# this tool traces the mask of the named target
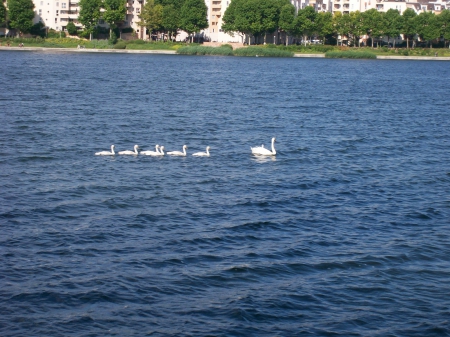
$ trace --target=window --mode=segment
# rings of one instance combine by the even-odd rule
[[[104,20],[103,19],[99,19],[98,24],[104,24]]]
[[[43,6],[43,1],[42,2],[41,0],[40,5]]]
[[[66,3],[61,3],[61,7],[64,8],[66,8]]]
[[[42,9],[39,9],[39,15],[42,15]]]
[[[55,18],[55,23],[57,23],[57,18]]]
[[[56,2],[56,7],[59,7],[59,2]]]
[[[136,13],[139,14],[140,14],[140,8],[136,8]]]

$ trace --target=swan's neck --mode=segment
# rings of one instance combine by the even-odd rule
[[[114,154],[115,154],[114,147],[115,146],[111,146],[111,153]]]
[[[272,140],[272,144],[271,145],[272,149],[272,153],[275,154],[276,154],[276,152],[274,146],[274,140]]]
[[[209,149],[207,147],[206,152],[209,157],[210,153],[209,155]]]

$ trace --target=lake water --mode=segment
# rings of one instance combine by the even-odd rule
[[[2,51],[0,99],[0,336],[450,336],[450,101],[449,94],[450,62],[207,57]],[[109,149],[113,143],[117,150],[131,150],[136,143],[144,151],[160,144],[170,151],[189,146],[187,158],[132,156],[98,157],[93,153]],[[269,149],[271,137],[276,137],[276,158],[256,158],[249,147],[263,144]],[[210,158],[192,158],[191,153],[205,150],[206,145],[212,147]]]

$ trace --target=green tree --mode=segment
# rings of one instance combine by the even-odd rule
[[[118,24],[124,21],[126,14],[126,0],[103,0],[104,13],[103,11],[102,16],[103,20],[108,23],[110,27],[110,39],[112,36],[112,30],[116,28]]]
[[[92,34],[95,28],[98,24],[98,20],[100,19],[101,15],[100,10],[102,6],[102,0],[80,0],[79,4],[80,8],[79,16],[78,21],[84,25],[85,31],[89,33],[90,37],[90,40],[92,40]]]
[[[345,38],[350,39],[350,35],[352,31],[352,19],[350,15],[348,14],[344,14],[342,15],[335,15],[335,28],[337,32],[341,37],[341,41]]]
[[[291,4],[286,4],[281,8],[278,26],[281,30],[285,32],[286,36],[286,47],[288,44],[288,35],[292,34],[292,33],[294,29],[295,11],[295,7]]]
[[[7,11],[4,3],[5,1],[6,0],[2,0],[0,4],[0,26],[5,23],[6,23],[7,17]]]
[[[415,20],[416,22],[417,32],[422,39],[429,42],[431,49],[432,47],[432,41],[440,36],[439,22],[438,21],[435,14],[431,12],[423,12],[416,16]]]
[[[208,27],[207,14],[207,8],[204,0],[186,0],[180,10],[180,19],[181,29],[185,31],[190,35]]]
[[[350,20],[351,18],[350,27],[350,33],[353,39],[353,44],[355,47],[357,42],[359,48],[360,46],[361,35],[362,36],[366,34],[364,24],[363,17],[362,13],[358,11],[353,11],[355,12],[350,12]]]
[[[77,28],[73,22],[69,22],[66,27],[67,30],[70,35],[76,35],[77,33]]]
[[[440,32],[441,36],[445,39],[443,40],[446,41],[450,40],[450,10],[446,9],[441,12],[438,16],[438,21],[440,28]],[[444,42],[444,46],[445,48],[445,44]],[[449,43],[449,47],[450,49],[450,45]]]
[[[332,35],[334,31],[333,22],[333,17],[331,13],[329,12],[319,12],[317,15],[317,21],[316,19],[318,37],[323,41],[323,45],[325,42],[326,36]]]
[[[407,48],[409,48],[409,40],[411,36],[413,38],[416,33],[416,28],[415,17],[417,16],[416,12],[413,9],[409,8],[404,11],[402,15],[401,26],[400,32],[404,35],[404,39],[406,36],[407,44]]]
[[[297,35],[302,36],[303,41],[306,47],[306,42],[309,36],[311,36],[317,29],[316,23],[317,15],[313,7],[308,6],[298,11],[298,14],[295,20],[294,30]]]
[[[172,36],[176,36],[177,34],[178,29],[180,29],[180,21],[179,12],[174,5],[170,4],[170,5],[163,6],[162,17],[162,25],[165,31],[169,33],[170,40]]]
[[[393,45],[395,48],[395,38],[400,34],[402,25],[401,18],[399,11],[395,9],[390,9],[384,14],[384,18],[383,22],[385,27],[384,32],[385,34],[388,38],[388,43],[389,45],[390,38],[393,37],[394,39]]]
[[[148,0],[145,4],[139,17],[142,20],[138,24],[142,27],[146,27],[148,31],[149,35],[151,35],[153,31],[157,31],[162,29],[163,19],[163,6],[159,4],[155,5],[154,0]]]
[[[382,14],[375,9],[371,9],[362,13],[363,23],[363,27],[367,35],[371,38],[371,43],[373,49],[374,46],[374,38],[377,37],[381,36],[381,29],[380,28],[382,24],[381,15]]]
[[[8,12],[9,24],[11,28],[18,29],[20,32],[25,33],[29,32],[33,25],[34,11],[35,6],[32,0],[8,0],[7,4]]]

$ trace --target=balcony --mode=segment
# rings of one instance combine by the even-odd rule
[[[334,4],[334,9],[340,9],[341,7],[341,5],[339,4]]]

